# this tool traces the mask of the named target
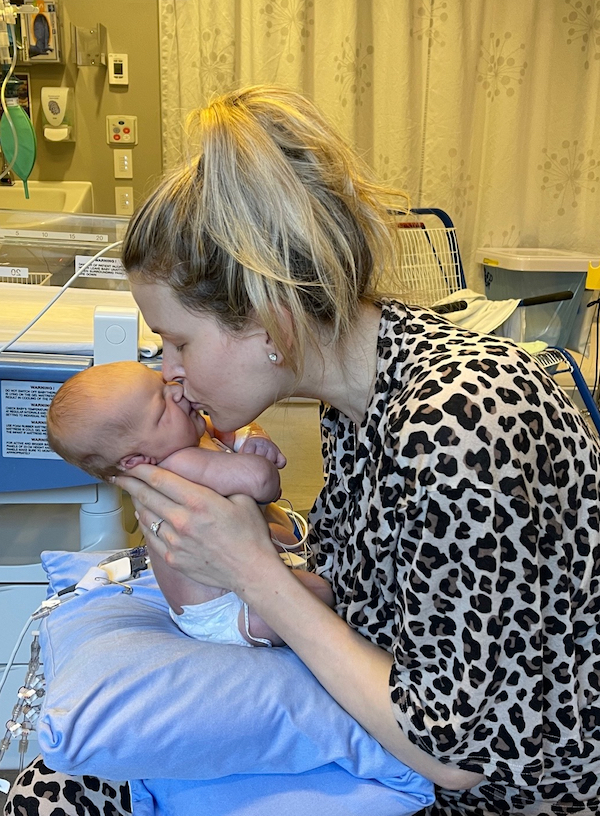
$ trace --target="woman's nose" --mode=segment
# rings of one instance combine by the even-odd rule
[[[181,367],[171,354],[169,350],[163,347],[163,356],[162,369],[163,379],[168,382],[179,380],[182,381],[184,377],[184,373]]]

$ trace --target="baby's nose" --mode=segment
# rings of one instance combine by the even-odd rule
[[[174,380],[166,383],[165,386],[165,394],[171,397],[174,401],[179,402],[183,397],[183,386],[181,382]]]

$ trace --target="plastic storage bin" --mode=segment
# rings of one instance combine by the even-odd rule
[[[511,298],[523,298],[571,290],[573,294],[573,299],[525,307],[525,320],[520,321],[519,336],[511,335],[512,339],[525,342],[541,340],[552,346],[566,347],[576,323],[582,316],[581,304],[584,291],[589,258],[580,254],[562,250],[542,248],[516,248],[505,247],[477,249],[476,260],[483,265],[486,296],[493,301]]]

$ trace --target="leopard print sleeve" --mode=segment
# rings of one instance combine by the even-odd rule
[[[572,647],[577,635],[575,621],[564,614],[575,589],[570,575],[572,566],[555,545],[559,532],[555,519],[541,518],[540,509],[517,491],[507,495],[489,489],[460,484],[426,492],[419,501],[411,500],[397,516],[403,534],[397,552],[398,583],[402,588],[397,600],[398,635],[393,647],[394,665],[391,677],[391,698],[398,721],[409,738],[440,759],[483,774],[490,780],[518,786],[534,786],[544,774],[544,741],[581,750],[582,721],[578,690],[584,680]],[[537,551],[538,542],[546,554],[544,567]],[[579,582],[580,600],[584,600],[586,590]],[[551,723],[547,720],[548,709],[557,714]]]

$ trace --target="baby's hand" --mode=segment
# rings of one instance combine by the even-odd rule
[[[256,423],[251,423],[236,431],[232,447],[235,452],[253,454],[262,456],[273,463],[279,469],[283,468],[286,464],[287,460],[278,447],[270,438],[261,426]]]
[[[287,462],[286,458],[275,443],[271,440],[262,436],[254,435],[250,435],[239,448],[238,452],[245,454],[253,454],[262,456],[273,463],[279,469],[283,468]]]

